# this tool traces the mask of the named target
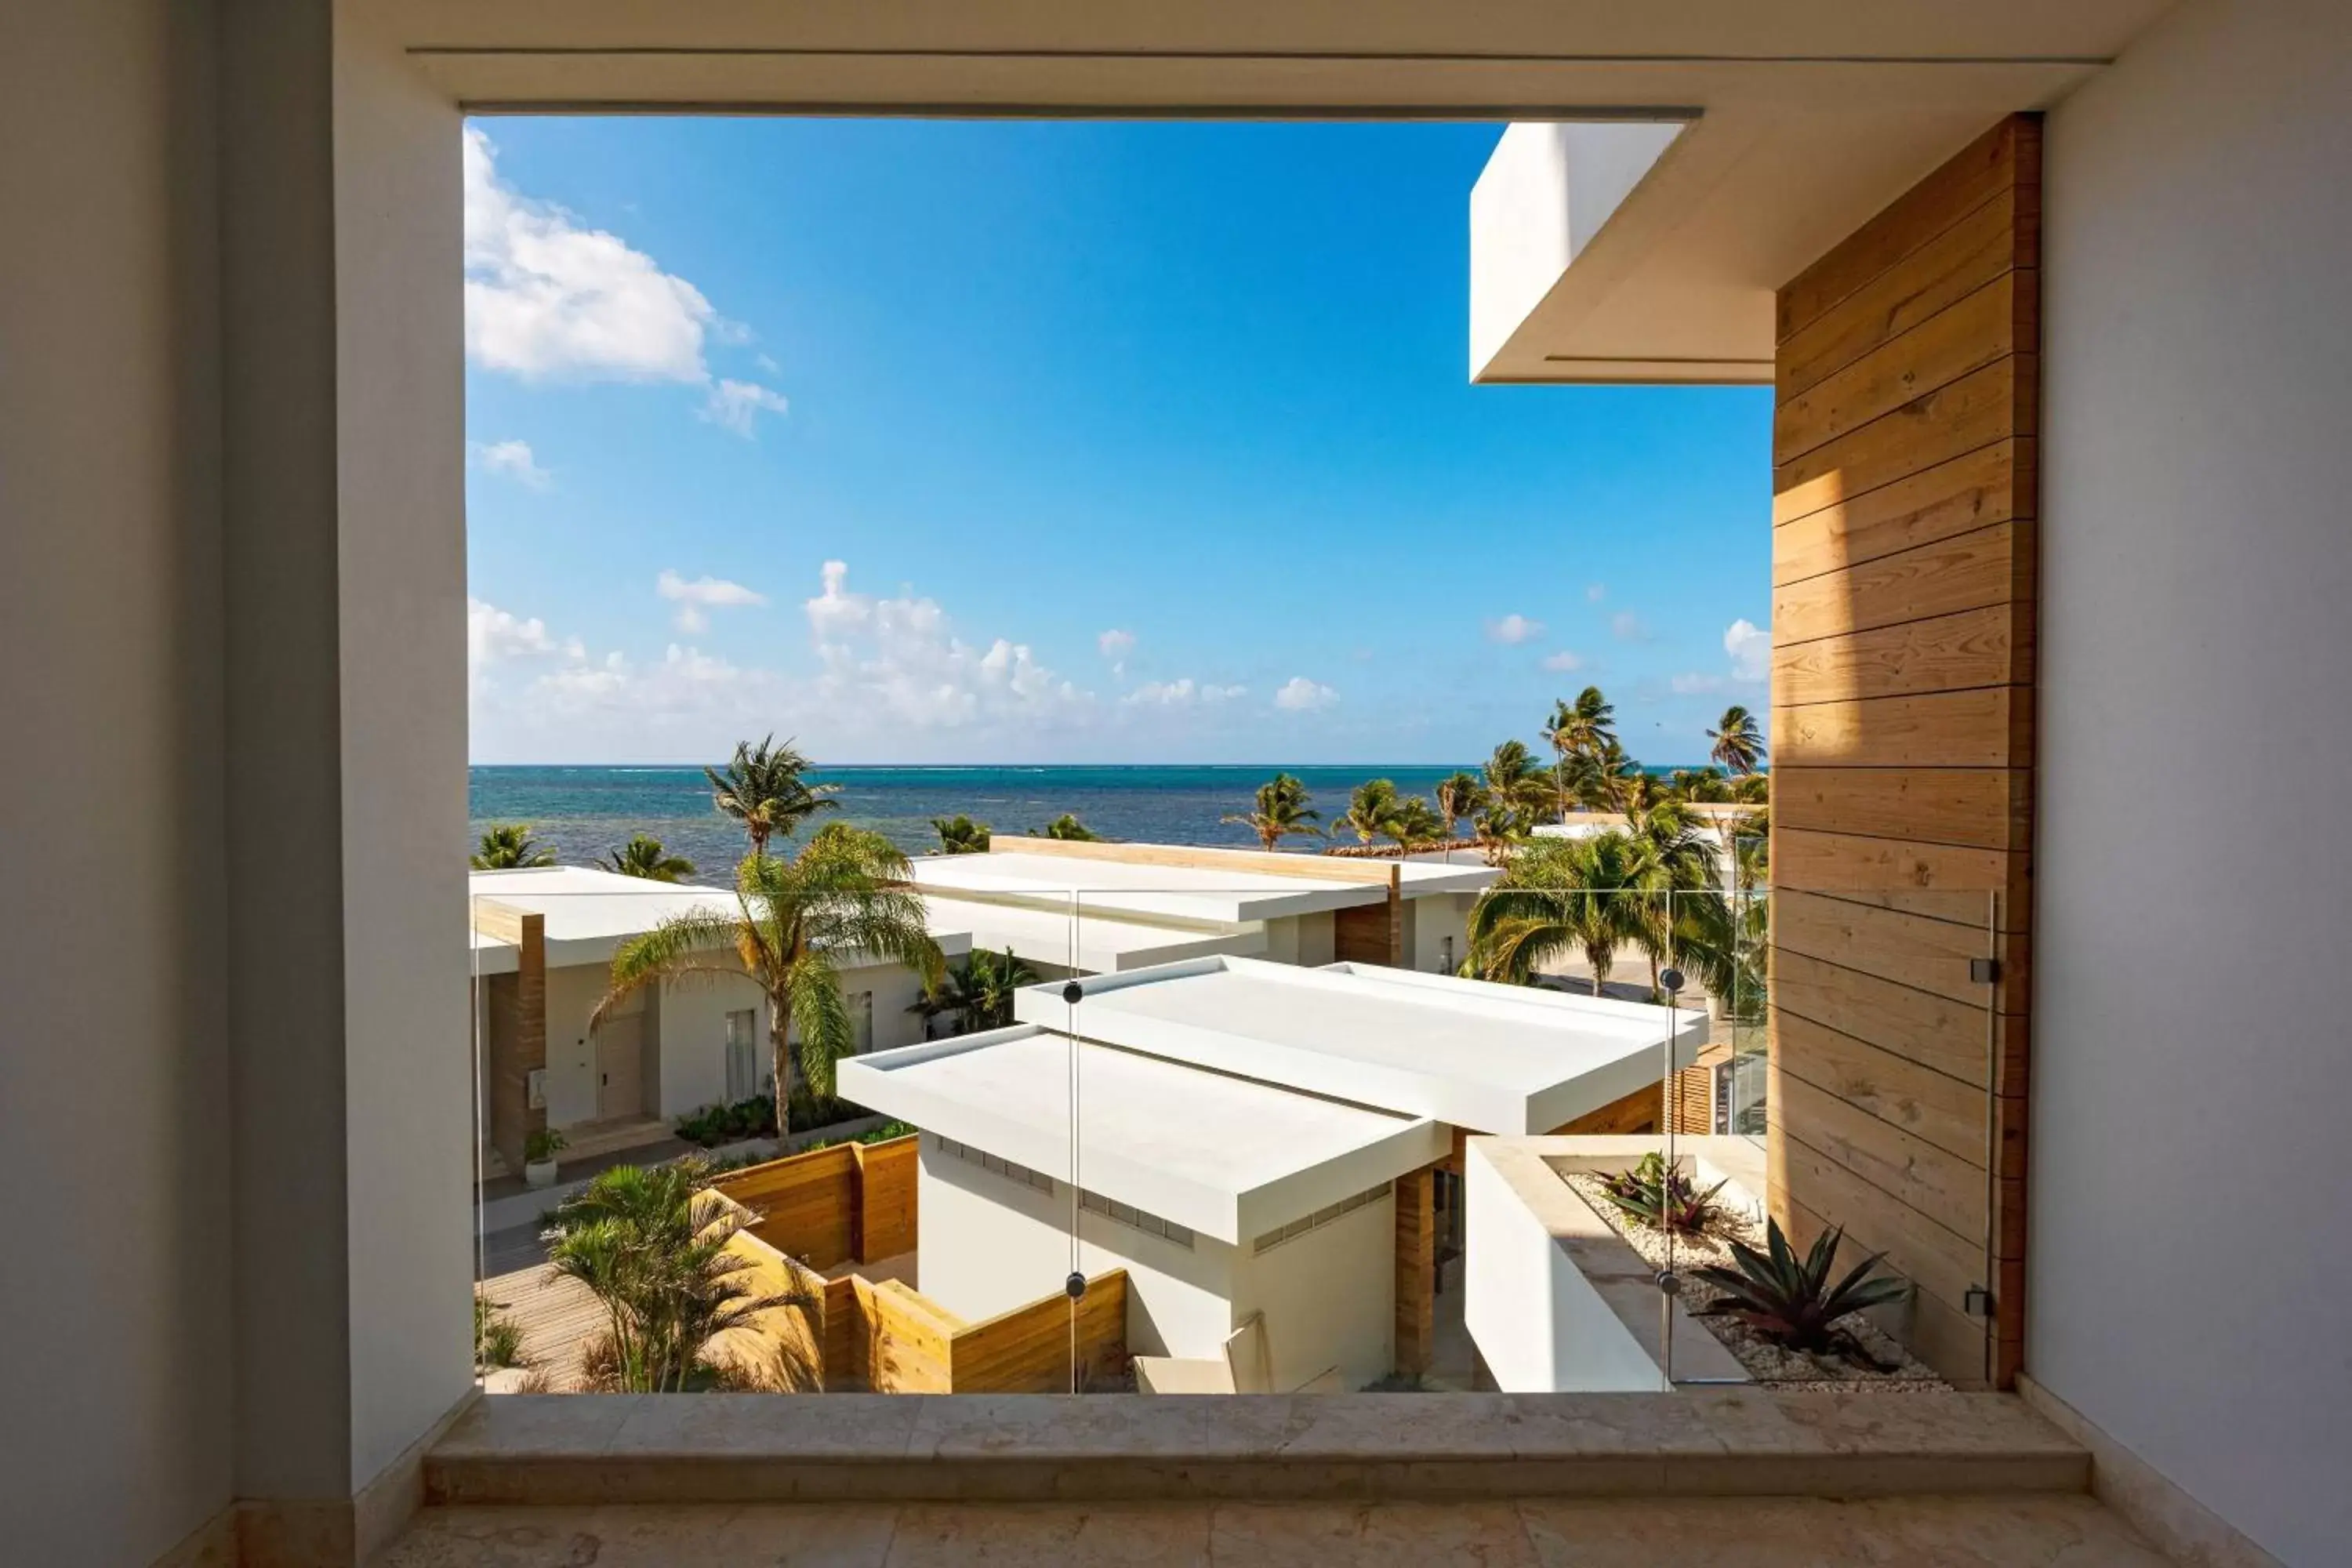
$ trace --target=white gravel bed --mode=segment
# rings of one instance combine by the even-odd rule
[[[1843,1324],[1872,1356],[1896,1368],[1883,1373],[1840,1357],[1789,1350],[1767,1341],[1737,1319],[1697,1313],[1724,1294],[1695,1276],[1698,1267],[1711,1264],[1732,1265],[1732,1253],[1722,1237],[1675,1237],[1671,1244],[1664,1232],[1632,1222],[1608,1198],[1600,1174],[1570,1172],[1561,1178],[1654,1268],[1664,1269],[1670,1261],[1682,1280],[1681,1301],[1694,1318],[1725,1345],[1760,1385],[1774,1388],[1866,1388],[1894,1392],[1948,1389],[1950,1385],[1863,1314],[1850,1315]],[[1762,1252],[1767,1245],[1764,1223],[1736,1215],[1727,1221],[1723,1233]],[[1849,1242],[1841,1244],[1832,1275],[1841,1274],[1864,1256]]]

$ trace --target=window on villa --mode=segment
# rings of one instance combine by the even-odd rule
[[[874,1044],[874,994],[870,990],[857,993],[851,1000],[855,1025],[856,1052],[862,1055],[872,1051]]]
[[[1193,1248],[1195,1233],[1189,1227],[1082,1189],[1079,1196],[1082,1208],[1167,1240],[1188,1250]]]
[[[1437,973],[1452,974],[1456,969],[1455,954],[1455,940],[1451,934],[1441,939],[1441,959]]]
[[[726,1018],[725,1060],[726,1099],[730,1105],[750,1098],[757,1091],[759,1067],[755,1038],[756,1015],[752,1009],[728,1012]]]
[[[1253,1245],[1254,1253],[1262,1254],[1295,1237],[1328,1224],[1345,1215],[1388,1196],[1391,1191],[1390,1184],[1382,1184],[1256,1237]]]
[[[1050,1194],[1055,1186],[1053,1179],[1042,1173],[946,1138],[940,1138],[938,1143],[942,1152],[1011,1181],[1024,1184]]]

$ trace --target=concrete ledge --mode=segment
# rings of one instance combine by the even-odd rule
[[[483,1398],[463,1415],[425,1459],[425,1494],[434,1504],[717,1503],[760,1500],[1356,1500],[1665,1495],[1871,1495],[2082,1491],[2089,1485],[2089,1454],[2009,1394],[1778,1393],[1742,1389],[1658,1394],[1136,1397],[1026,1395],[511,1395]]]

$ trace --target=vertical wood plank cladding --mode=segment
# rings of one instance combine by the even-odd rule
[[[1393,964],[1397,940],[1391,925],[1395,916],[1390,905],[1385,903],[1343,908],[1334,912],[1334,956],[1336,961],[1386,965]]]
[[[1393,1336],[1394,1370],[1401,1375],[1412,1376],[1426,1373],[1431,1363],[1434,1340],[1436,1230],[1434,1215],[1434,1168],[1428,1168],[1398,1178],[1394,1185]]]
[[[2027,1013],[2030,1007],[2040,312],[2040,125],[2027,116],[1996,125],[1781,289],[1775,422],[1771,1058],[1769,1124],[1773,1210],[1801,1237],[1839,1224],[1920,1288],[1908,1321],[1914,1349],[1958,1381],[2011,1375],[2022,1334]],[[1994,1291],[1990,1318],[1969,1315],[1971,1291]],[[1998,965],[1990,984],[1970,967],[1985,958]]]

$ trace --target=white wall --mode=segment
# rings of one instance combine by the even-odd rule
[[[0,1268],[0,1314],[19,1350],[6,1373],[0,1508],[9,1560],[58,1565],[145,1563],[226,1506],[234,1486],[229,1057],[223,959],[221,605],[214,45],[211,18],[187,5],[121,3],[9,8],[0,54],[0,712],[5,712],[11,874],[0,890],[0,985],[10,1016],[0,1047],[0,1181],[12,1194],[10,1264]]]
[[[917,1289],[969,1321],[987,1318],[1062,1289],[1072,1267],[1070,1187],[1057,1182],[1051,1195],[941,1151],[935,1137],[926,1132],[919,1142]],[[1129,1273],[1129,1347],[1131,1353],[1202,1357],[1219,1355],[1234,1321],[1231,1300],[1234,1247],[1213,1237],[1197,1237],[1191,1249],[1081,1209],[1079,1268],[1089,1276],[1118,1267]]]
[[[1406,905],[1410,917],[1406,952],[1409,967],[1425,972],[1452,973],[1467,952],[1466,921],[1475,895],[1455,894],[1433,894],[1409,900]],[[1445,940],[1452,938],[1454,964],[1444,963]]]
[[[1264,1313],[1276,1390],[1293,1390],[1336,1365],[1347,1390],[1354,1391],[1394,1370],[1394,1203],[1391,1195],[1352,1211],[1258,1254],[1246,1243],[1234,1250],[1233,1315],[1237,1323],[1254,1310]]]
[[[1663,1382],[1659,1367],[1536,1214],[1520,1199],[1474,1139],[1465,1157],[1464,1308],[1467,1331],[1499,1390],[1514,1393],[1578,1392],[1656,1392]]]
[[[703,982],[664,984],[656,1008],[659,1075],[656,1114],[670,1119],[722,1101],[726,1097],[726,1016],[730,1011],[753,1010],[756,1077],[765,1074],[773,1053],[768,1032],[769,1010],[763,991],[747,976]]]
[[[1324,965],[1335,961],[1335,919],[1329,911],[1274,919],[1264,922],[1268,945],[1264,955],[1270,962],[1286,963],[1313,967]]]
[[[2340,1156],[2352,1096],[2341,1027],[2346,850],[2330,801],[2352,774],[2352,731],[2343,723],[2352,542],[2352,19],[2336,0],[2196,0],[2053,113],[2047,124],[2037,931],[2027,1367],[2032,1376],[2286,1562],[2338,1562],[2352,1533],[2352,1370],[2339,1331],[2352,1289],[2352,1168]]]

